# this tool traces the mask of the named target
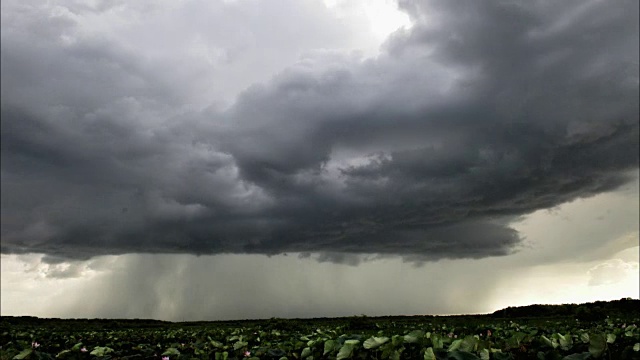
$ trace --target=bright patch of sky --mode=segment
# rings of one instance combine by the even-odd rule
[[[338,16],[338,17],[348,19],[363,17],[366,19],[369,25],[369,31],[381,42],[385,40],[389,35],[397,30],[402,28],[409,29],[412,25],[409,17],[406,13],[399,10],[396,2],[389,0],[363,0],[359,1],[345,0],[323,0],[324,4]]]

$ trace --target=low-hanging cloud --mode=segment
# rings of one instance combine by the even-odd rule
[[[376,58],[365,59],[323,51],[302,59],[263,84],[255,84],[239,95],[232,106],[185,110],[185,99],[174,90],[162,67],[143,61],[144,55],[95,36],[77,37],[71,45],[62,41],[80,25],[71,17],[47,15],[50,22],[37,27],[25,20],[2,23],[2,253],[45,253],[52,263],[61,258],[85,259],[98,255],[133,253],[324,253],[319,259],[340,262],[357,253],[400,255],[417,261],[506,255],[517,250],[522,240],[508,222],[524,214],[614,189],[630,180],[628,170],[638,168],[638,3],[630,0],[611,6],[600,1],[546,2],[399,2],[414,22],[412,28],[394,32]],[[51,38],[39,37],[45,29]]]

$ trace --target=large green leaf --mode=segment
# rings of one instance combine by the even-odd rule
[[[611,344],[615,342],[616,338],[616,335],[611,333],[609,333],[606,335],[606,339],[607,343]]]
[[[340,349],[337,355],[336,359],[338,360],[350,358],[356,345],[345,342],[345,343]]]
[[[457,339],[452,342],[448,349],[449,352],[454,351],[460,348],[461,344],[462,344],[462,340],[461,339]]]
[[[598,358],[603,354],[607,347],[606,339],[604,335],[600,333],[590,334],[589,351],[593,357]]]
[[[507,341],[508,346],[512,348],[516,348],[520,346],[521,342],[525,339],[526,335],[525,333],[521,332],[514,332],[510,338]]]
[[[476,346],[478,342],[478,340],[473,336],[469,335],[464,338],[460,344],[459,350],[469,352],[473,352],[476,350]]]
[[[589,335],[587,332],[583,332],[585,333],[580,334],[580,340],[584,343],[589,343],[590,340]]]
[[[363,346],[366,349],[374,349],[389,341],[389,337],[372,337],[364,341]]]
[[[307,343],[307,347],[313,347],[316,343],[318,341],[313,340],[309,340]]]
[[[393,335],[391,341],[392,339],[392,344],[395,348],[396,347],[400,345],[404,342],[404,337],[399,335]]]
[[[634,336],[634,330],[638,329],[636,328],[638,327],[634,324],[635,325],[630,325],[625,328],[625,336],[629,337]]]
[[[169,348],[164,352],[163,351],[162,356],[176,356],[180,355],[180,352],[175,348]]]
[[[436,360],[436,356],[435,355],[432,347],[430,347],[426,349],[424,353],[424,360]]]
[[[70,350],[64,350],[60,352],[56,355],[56,358],[60,358],[60,359],[64,358],[73,352]]]
[[[300,355],[303,359],[310,356],[312,353],[311,349],[309,347],[305,347],[307,348],[304,348]]]
[[[216,352],[215,355],[215,360],[227,360],[228,358],[228,352],[224,351],[226,352],[219,353],[221,352]]]
[[[489,350],[485,348],[486,349],[482,349],[479,354],[481,360],[489,360],[490,358],[490,354]]]
[[[19,360],[26,359],[33,351],[33,349],[25,349],[13,357],[14,360]]]
[[[93,355],[97,357],[101,357],[111,353],[114,351],[112,348],[108,347],[95,347],[90,353],[90,355]]]
[[[405,343],[416,343],[420,341],[424,336],[424,332],[420,330],[415,330],[405,335],[403,339]]]
[[[444,346],[444,342],[442,336],[438,335],[440,334],[433,333],[430,338],[432,342],[432,345],[434,349],[442,349]]]
[[[233,347],[235,349],[233,350],[238,350],[242,348],[243,348],[248,345],[248,342],[247,342],[240,340],[236,342]]]
[[[543,335],[541,337],[542,342],[546,345],[555,349],[558,345],[558,343],[554,341],[550,340],[550,339]]]
[[[578,353],[569,355],[562,358],[562,360],[586,360],[590,358],[591,356],[592,355],[588,352],[584,352],[582,353]]]
[[[326,340],[324,344],[324,350],[323,355],[327,355],[329,353],[333,352],[336,346],[336,341],[334,340]]]
[[[571,334],[568,334],[564,335],[558,334],[558,338],[561,349],[566,351],[568,350],[572,347],[573,343]]]

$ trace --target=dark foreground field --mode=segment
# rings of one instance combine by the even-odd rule
[[[158,360],[229,359],[461,359],[640,359],[640,300],[622,299],[617,301],[575,305],[537,305],[505,309],[486,315],[442,316],[365,317],[298,319],[282,319],[176,323],[152,320],[66,319],[42,319],[31,317],[2,317],[0,321],[0,360],[43,359]]]

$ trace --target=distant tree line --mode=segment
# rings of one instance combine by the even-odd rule
[[[1,316],[1,324],[18,325],[29,327],[54,326],[61,329],[70,328],[81,326],[82,328],[107,329],[130,328],[162,328],[167,326],[171,322],[149,319],[71,319],[49,318],[40,318],[32,316],[20,316],[16,317],[10,316]]]
[[[591,321],[604,320],[607,316],[626,315],[635,314],[640,316],[640,300],[629,298],[623,298],[623,299],[611,301],[598,301],[590,303],[578,304],[546,305],[537,304],[533,305],[516,307],[510,307],[496,311],[490,316],[498,318],[523,318],[556,317],[574,317],[579,320],[584,321]]]
[[[365,315],[340,318],[289,319],[273,318],[266,320],[250,320],[179,322],[173,322],[149,319],[75,319],[41,318],[30,316],[0,316],[0,329],[5,327],[18,325],[28,327],[52,326],[60,329],[76,327],[99,329],[138,328],[164,328],[174,326],[182,327],[187,326],[201,326],[213,324],[223,327],[262,325],[267,329],[291,328],[308,322],[345,325],[347,329],[358,330],[375,329],[378,321],[387,321],[396,323],[398,327],[402,327],[403,323],[417,320],[438,322],[446,320],[451,321],[455,320],[460,322],[490,318],[564,318],[569,317],[584,321],[595,321],[602,320],[608,317],[626,317],[630,316],[640,317],[640,299],[624,298],[619,300],[609,301],[599,301],[581,304],[543,305],[539,304],[501,309],[491,314],[477,315],[436,316],[430,315],[369,317]]]

